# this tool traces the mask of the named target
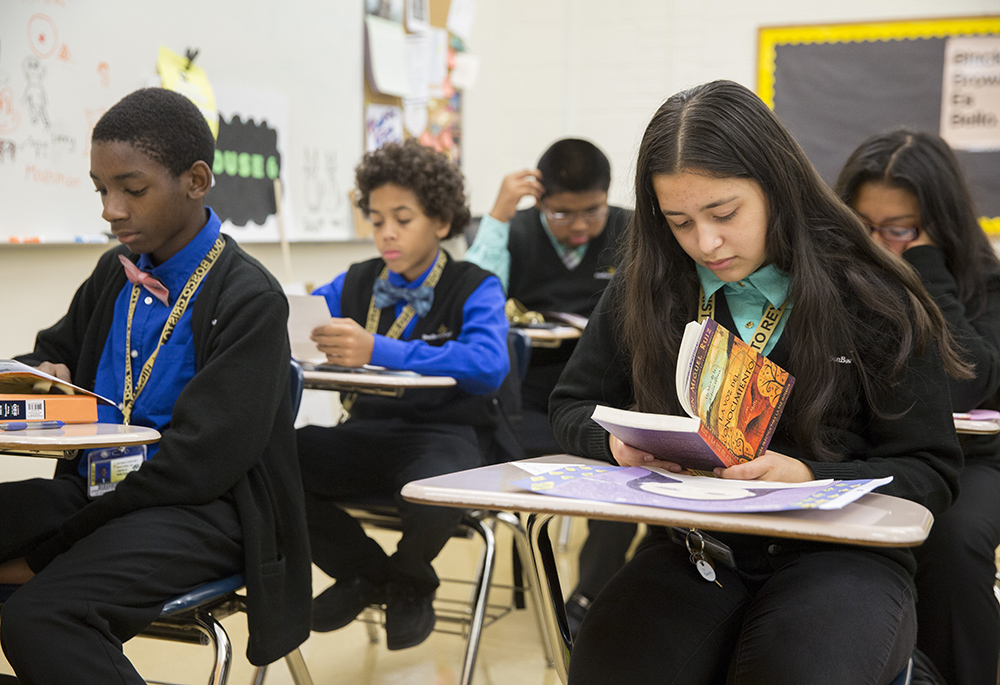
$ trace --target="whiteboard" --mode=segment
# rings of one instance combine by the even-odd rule
[[[189,47],[200,51],[195,63],[206,71],[224,116],[256,117],[277,128],[284,227],[290,241],[348,240],[355,237],[347,193],[353,185],[353,169],[363,152],[363,3],[353,0],[171,0],[0,0],[0,242],[93,242],[107,239],[107,224],[101,218],[100,200],[89,177],[89,138],[94,124],[113,103],[137,88],[157,83],[156,60],[161,45],[183,55]],[[276,219],[272,216],[266,224],[226,225],[224,230],[247,242],[277,240]]]

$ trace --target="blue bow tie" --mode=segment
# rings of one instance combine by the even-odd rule
[[[402,299],[414,309],[418,317],[425,317],[432,307],[434,296],[433,286],[423,286],[411,289],[393,286],[387,280],[377,279],[374,285],[375,308],[381,309],[393,305]]]

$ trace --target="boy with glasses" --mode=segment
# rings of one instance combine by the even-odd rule
[[[505,177],[492,211],[483,219],[465,259],[498,275],[508,296],[530,310],[564,312],[590,317],[615,269],[618,249],[632,211],[607,204],[611,177],[610,164],[603,152],[587,140],[567,138],[553,143],[540,158],[536,169],[521,170]],[[548,398],[577,343],[565,341],[557,348],[533,348],[529,367],[522,386],[523,420],[517,427],[518,438],[528,457],[563,452],[552,432],[548,418]],[[567,605],[574,634],[588,605],[615,571],[622,565],[636,528],[632,523],[590,521],[590,536],[580,554],[580,583]],[[527,195],[537,200],[534,207],[518,211],[517,204]]]

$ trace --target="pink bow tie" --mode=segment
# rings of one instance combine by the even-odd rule
[[[159,279],[141,270],[132,262],[123,255],[118,255],[119,259],[124,267],[127,278],[129,282],[135,285],[140,285],[144,288],[166,306],[169,306],[169,291]]]

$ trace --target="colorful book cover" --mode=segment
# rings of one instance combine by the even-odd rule
[[[707,319],[702,329],[686,390],[689,403],[706,429],[701,431],[710,447],[729,466],[753,459],[766,451],[794,381],[793,377],[775,363],[759,353],[712,319]]]
[[[66,423],[93,423],[97,421],[97,401],[95,397],[87,395],[46,395],[24,394],[0,394],[0,421],[16,421],[35,422],[57,420]]]
[[[731,480],[669,473],[637,467],[566,465],[515,480],[511,484],[532,492],[560,497],[692,511],[740,513],[785,511],[801,509],[839,509],[881,486],[892,481],[892,477],[856,480],[829,480],[806,483],[775,483]]]

